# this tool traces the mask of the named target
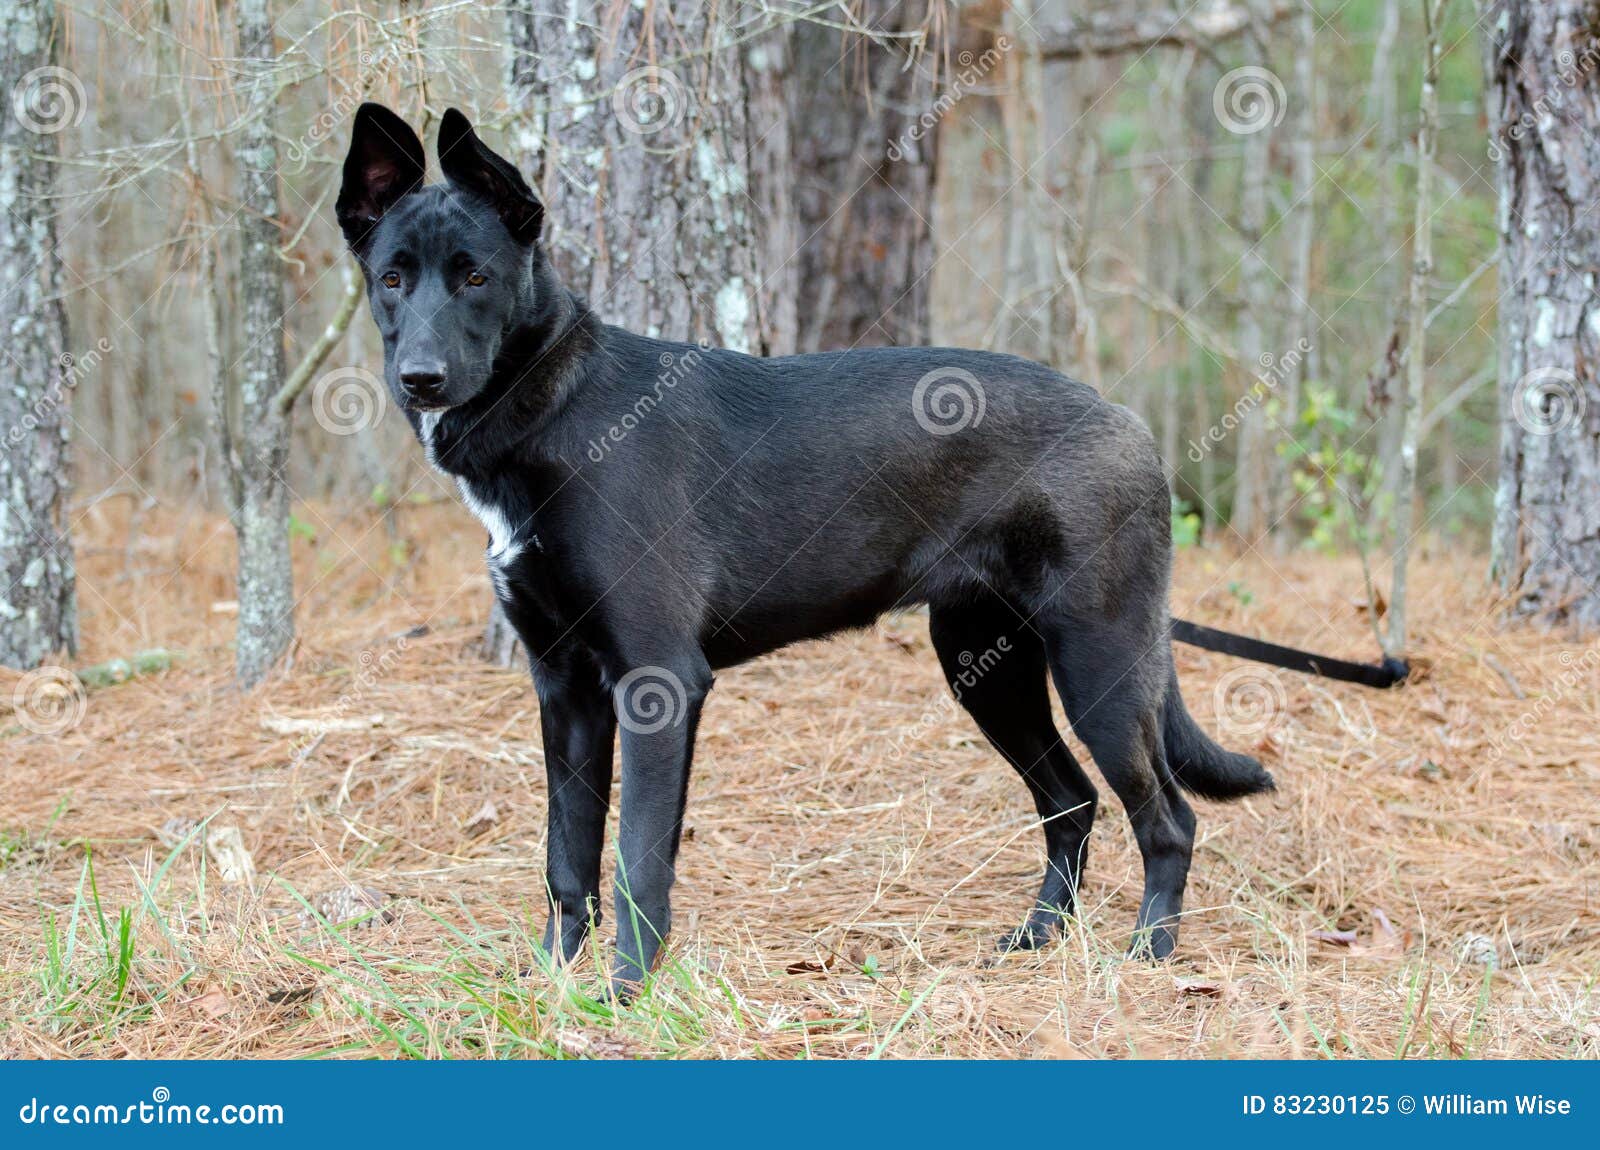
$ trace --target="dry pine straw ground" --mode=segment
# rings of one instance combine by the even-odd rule
[[[1259,752],[1278,776],[1278,793],[1233,805],[1202,804],[1179,957],[1161,967],[1123,960],[1142,874],[1126,818],[1107,787],[1087,869],[1081,920],[1050,950],[993,961],[991,943],[1027,911],[1042,862],[1041,832],[1022,785],[950,701],[917,612],[829,642],[805,644],[721,674],[703,721],[681,861],[671,959],[649,997],[623,1010],[597,999],[593,962],[561,976],[537,968],[545,805],[536,698],[524,674],[486,667],[474,651],[489,595],[476,526],[453,505],[403,506],[391,519],[298,508],[316,537],[296,536],[301,637],[290,671],[247,696],[229,686],[232,538],[222,521],[106,500],[80,523],[84,665],[158,646],[183,652],[173,669],[89,692],[81,722],[61,735],[36,735],[0,710],[0,1054],[198,1057],[342,1055],[557,1056],[1578,1057],[1600,1051],[1598,652],[1571,636],[1502,628],[1476,558],[1441,553],[1418,562],[1414,629],[1430,675],[1401,692],[1375,693],[1178,649],[1182,684],[1197,718],[1230,745]],[[1184,551],[1173,599],[1178,613],[1343,656],[1371,657],[1354,564]],[[382,905],[336,896],[352,883]]]

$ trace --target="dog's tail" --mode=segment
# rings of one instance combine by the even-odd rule
[[[1234,799],[1275,789],[1274,779],[1255,758],[1223,749],[1198,726],[1187,710],[1180,693],[1175,669],[1169,657],[1169,683],[1163,706],[1163,743],[1172,777],[1186,790],[1205,798],[1217,800]]]

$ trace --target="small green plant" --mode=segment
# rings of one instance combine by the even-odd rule
[[[1290,480],[1296,493],[1295,516],[1304,529],[1306,546],[1331,554],[1352,546],[1364,555],[1371,550],[1375,532],[1373,524],[1382,521],[1386,497],[1383,492],[1381,466],[1377,458],[1359,449],[1363,441],[1359,413],[1343,405],[1333,389],[1311,382],[1306,388],[1294,435],[1278,446],[1288,463]]]
[[[1199,542],[1202,521],[1198,513],[1194,511],[1188,503],[1173,495],[1171,503],[1172,539],[1175,548],[1184,548],[1196,546]]]

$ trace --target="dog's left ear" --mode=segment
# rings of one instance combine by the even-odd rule
[[[441,170],[448,181],[459,189],[481,196],[493,206],[503,223],[520,242],[531,245],[538,240],[543,218],[543,206],[515,166],[484,145],[465,116],[456,109],[448,109],[442,118],[438,134],[437,149]]]

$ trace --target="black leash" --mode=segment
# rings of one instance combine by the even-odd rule
[[[1386,656],[1380,664],[1367,664],[1335,659],[1180,620],[1173,619],[1171,629],[1173,639],[1199,648],[1300,672],[1381,689],[1389,688],[1405,681],[1410,669],[1405,662]]]

